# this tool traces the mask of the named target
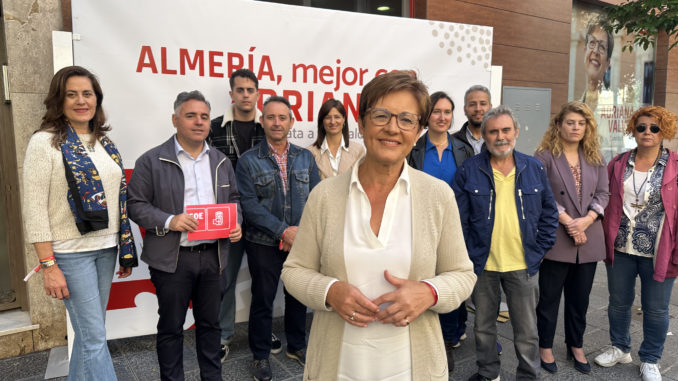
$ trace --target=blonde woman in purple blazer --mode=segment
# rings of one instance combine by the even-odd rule
[[[552,349],[561,294],[565,291],[564,320],[568,360],[573,358],[575,369],[583,373],[590,373],[590,366],[583,352],[583,336],[586,326],[586,315],[597,262],[605,259],[605,245],[601,219],[609,198],[607,171],[600,150],[600,141],[592,111],[585,103],[575,101],[563,105],[559,113],[553,117],[535,155],[544,165],[557,204],[559,215],[559,224],[556,234],[556,243],[546,255],[540,267],[540,297],[537,308],[539,342],[542,368],[550,373],[558,372]]]

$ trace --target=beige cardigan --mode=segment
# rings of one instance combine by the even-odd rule
[[[364,155],[364,147],[360,144],[353,141],[349,141],[348,151],[342,151],[338,169],[338,174],[340,174],[350,170],[355,163]],[[321,154],[321,150],[312,144],[306,148],[312,153],[312,154],[317,164],[321,180],[334,176],[329,157],[329,150]],[[339,149],[343,149],[341,146]]]
[[[467,255],[456,202],[452,191],[447,184],[410,167],[409,172],[411,183],[413,252],[409,280],[429,280],[438,288],[439,302],[410,323],[410,334],[412,357],[413,380],[448,380],[446,354],[437,313],[449,312],[458,307],[472,292],[476,279],[472,264]],[[306,204],[292,250],[283,266],[282,279],[288,291],[301,302],[314,310],[314,314],[308,346],[304,380],[332,380],[337,378],[339,357],[345,321],[325,305],[325,292],[329,283],[334,279],[346,281],[347,277],[343,253],[344,232],[343,228],[351,171],[321,182],[311,193]]]

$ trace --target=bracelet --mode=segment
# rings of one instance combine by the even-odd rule
[[[40,267],[43,269],[45,269],[54,265],[56,265],[56,260],[54,259],[50,259],[48,260],[42,261],[41,259],[40,263]]]
[[[39,262],[41,263],[45,263],[56,259],[55,258],[52,254],[52,256],[47,257],[43,259],[40,259]]]
[[[425,282],[421,281],[428,286],[432,293],[434,297],[434,301],[433,306],[434,306],[437,304],[438,300],[438,295],[435,289],[432,285],[427,282]]]
[[[279,244],[279,250],[282,250],[284,241],[284,236],[287,229],[285,229],[282,234],[281,237]]]

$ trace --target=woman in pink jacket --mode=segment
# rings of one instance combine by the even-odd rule
[[[678,205],[678,154],[662,147],[662,140],[674,138],[676,127],[676,115],[661,107],[651,106],[641,108],[629,120],[626,132],[636,139],[637,148],[616,157],[608,165],[610,199],[604,215],[603,223],[605,236],[609,297],[608,315],[610,328],[611,347],[594,359],[597,364],[605,367],[631,362],[629,329],[631,318],[631,307],[634,302],[636,277],[641,277],[641,303],[643,314],[643,341],[638,352],[641,362],[640,371],[643,380],[662,380],[657,363],[661,357],[669,324],[668,308],[673,284],[678,272],[678,253],[675,236],[678,231],[678,216],[676,209]]]

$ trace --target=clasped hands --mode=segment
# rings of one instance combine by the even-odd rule
[[[401,327],[407,326],[434,303],[434,297],[429,286],[422,282],[395,277],[385,270],[384,278],[397,289],[370,300],[358,288],[346,282],[340,281],[333,283],[328,292],[326,301],[344,320],[353,325],[360,327],[367,327],[368,323],[379,321],[384,324],[390,324]],[[384,309],[380,309],[380,305],[386,303],[393,303]]]
[[[582,245],[587,242],[587,238],[585,232],[588,227],[593,223],[593,218],[586,214],[585,216],[577,218],[572,219],[568,222],[563,224],[565,228],[567,233],[572,237],[576,246]]]

